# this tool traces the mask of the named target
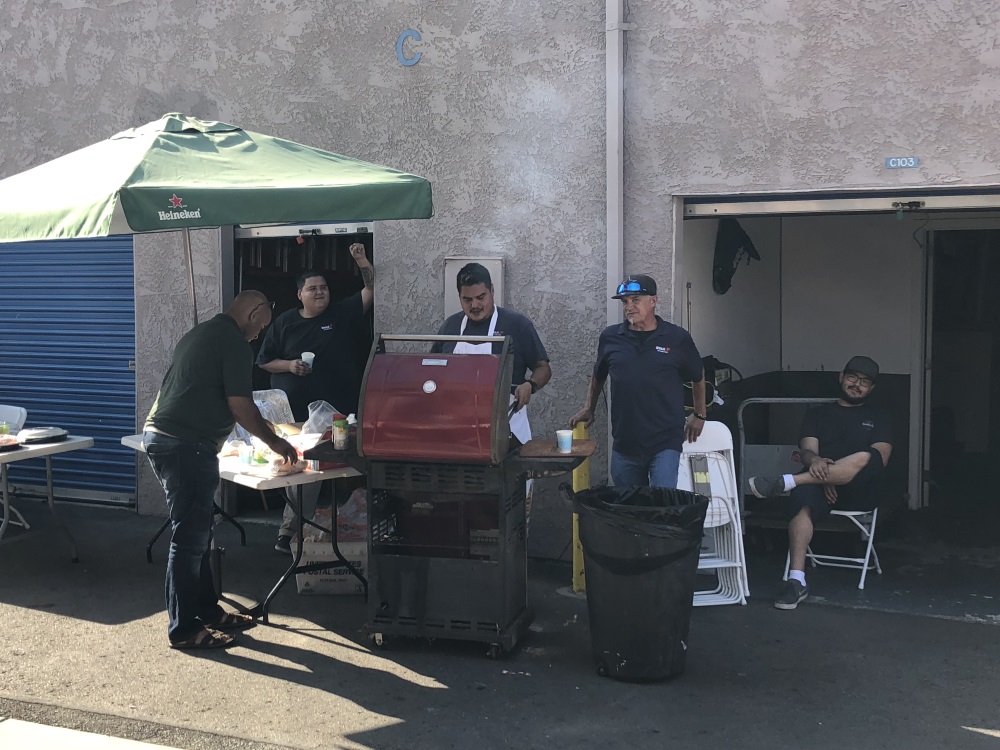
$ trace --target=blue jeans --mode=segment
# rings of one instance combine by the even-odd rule
[[[197,633],[203,627],[218,622],[224,613],[218,602],[210,566],[210,560],[215,492],[220,482],[216,452],[210,448],[152,432],[146,432],[142,441],[154,472],[164,489],[172,530],[167,565],[165,587],[166,606],[169,618],[168,637],[171,643],[183,641]]]
[[[612,451],[611,462],[611,475],[615,487],[639,487],[650,486],[676,489],[679,468],[680,452],[672,449],[666,449],[658,453],[650,455],[627,455]]]

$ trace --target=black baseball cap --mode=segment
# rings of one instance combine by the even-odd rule
[[[652,277],[642,274],[634,274],[626,276],[617,289],[616,294],[611,298],[616,299],[621,299],[626,296],[637,295],[657,295],[657,286],[655,281]]]
[[[877,363],[869,357],[863,356],[854,356],[848,362],[842,371],[846,373],[850,372],[865,376],[874,381],[878,377],[879,371],[879,367]]]

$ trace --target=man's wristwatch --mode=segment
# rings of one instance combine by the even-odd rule
[[[536,393],[539,387],[537,383],[531,379],[525,380],[530,386],[532,395]]]
[[[702,421],[706,421],[706,416],[695,412],[692,412],[692,416]]]

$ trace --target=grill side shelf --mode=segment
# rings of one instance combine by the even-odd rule
[[[355,437],[352,433],[349,441],[347,450],[335,450],[331,440],[322,441],[315,446],[303,452],[303,457],[307,460],[311,460],[346,464],[360,473],[364,474],[367,469],[366,459],[357,454]]]
[[[517,467],[531,478],[554,477],[573,471],[596,451],[596,442],[590,438],[582,440],[574,440],[572,453],[567,454],[558,452],[554,440],[533,439],[515,451],[507,462],[516,462]]]

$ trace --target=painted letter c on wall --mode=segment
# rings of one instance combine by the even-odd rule
[[[404,44],[408,38],[418,42],[422,39],[419,32],[412,29],[408,29],[400,34],[396,42],[396,56],[401,65],[406,66],[414,66],[420,59],[423,54],[419,52],[409,57],[404,53]]]

